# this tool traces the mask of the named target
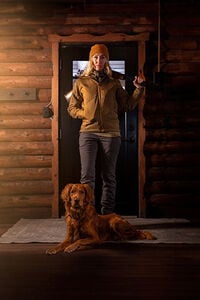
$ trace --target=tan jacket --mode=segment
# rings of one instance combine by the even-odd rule
[[[74,83],[72,94],[69,102],[68,111],[71,117],[75,118],[82,119],[82,124],[80,130],[82,132],[95,132],[99,133],[108,132],[113,132],[120,133],[119,120],[118,116],[120,111],[126,111],[134,109],[137,104],[139,99],[143,93],[143,89],[135,89],[132,96],[129,96],[127,92],[123,89],[118,79],[109,78],[107,77],[100,83],[88,76],[77,78],[77,80]]]

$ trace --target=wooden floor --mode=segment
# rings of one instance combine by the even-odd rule
[[[53,299],[57,300],[61,299],[70,300],[76,299],[105,300],[121,300],[125,299],[138,300],[166,300],[164,299],[173,300],[187,300],[200,299],[200,244],[137,244],[119,243],[117,244],[109,243],[97,248],[68,254],[61,253],[54,256],[49,256],[45,254],[46,249],[53,245],[41,244],[0,244],[0,300],[48,300]],[[2,221],[0,224],[0,235],[13,225]],[[190,225],[199,228],[199,221]]]
[[[0,300],[7,300],[13,299],[25,300],[64,299],[68,300],[79,299],[105,300],[114,299],[130,299],[134,300],[141,299],[152,299],[157,300],[170,299],[185,299],[189,300],[196,299],[200,299],[200,245],[169,244],[161,245],[156,244],[152,245],[142,244],[123,244],[107,244],[99,248],[77,252],[70,254],[61,253],[54,256],[49,256],[45,254],[45,250],[51,245],[41,244],[0,244]]]

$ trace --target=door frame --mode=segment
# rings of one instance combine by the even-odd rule
[[[51,99],[54,115],[52,119],[52,141],[53,145],[52,166],[52,181],[54,190],[52,200],[52,217],[56,218],[59,217],[59,201],[60,197],[59,192],[59,121],[59,53],[59,47],[60,43],[69,43],[70,45],[74,45],[82,43],[101,43],[137,42],[138,46],[138,70],[143,70],[146,57],[146,48],[145,42],[149,40],[149,33],[145,33],[134,35],[130,35],[114,33],[109,33],[101,36],[97,36],[88,34],[75,34],[68,36],[62,36],[54,34],[49,35],[48,38],[52,45],[52,69],[53,67],[52,84]],[[146,172],[144,151],[143,153],[145,138],[145,120],[143,115],[143,111],[145,100],[145,91],[138,104],[138,186],[139,208],[139,217],[146,217],[146,202],[144,194],[145,176]]]

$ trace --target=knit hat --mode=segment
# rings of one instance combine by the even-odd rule
[[[109,58],[109,52],[107,46],[103,44],[96,44],[92,46],[89,54],[89,58],[90,58],[96,54],[97,53],[102,53],[108,60]]]

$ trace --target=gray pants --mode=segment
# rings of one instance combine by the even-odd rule
[[[97,152],[99,151],[101,156],[101,169],[102,185],[101,210],[102,214],[106,214],[110,213],[114,211],[115,204],[116,186],[116,165],[121,143],[121,137],[104,137],[91,133],[81,132],[79,138],[79,147],[81,163],[81,183],[87,183],[91,185],[94,190],[95,188],[95,172]]]

